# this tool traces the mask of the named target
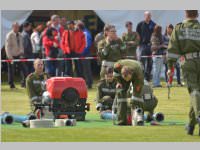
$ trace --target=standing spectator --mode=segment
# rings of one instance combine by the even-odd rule
[[[42,56],[42,48],[40,44],[40,40],[41,42],[40,38],[40,34],[43,29],[43,25],[41,24],[39,25],[34,29],[32,34],[31,35],[31,40],[33,51],[34,58],[41,58]]]
[[[99,33],[95,36],[95,40],[94,40],[96,48],[98,46],[98,42],[105,38],[106,38],[106,37],[108,33],[109,27],[111,25],[107,24],[104,26],[104,27],[103,31]]]
[[[60,23],[60,17],[57,15],[52,15],[51,18],[51,27],[55,29],[56,29],[55,39],[56,37],[59,43],[59,47],[60,47],[61,40],[63,32],[64,32],[64,28]],[[58,70],[57,74],[59,77],[62,73],[63,71],[64,73],[64,61],[62,60],[60,61],[58,61]],[[63,50],[59,48],[58,50],[59,51],[58,56],[59,58],[63,58]]]
[[[49,28],[46,33],[46,36],[44,36],[43,41],[45,50],[45,54],[47,58],[57,58],[58,54],[59,44],[59,42],[57,38],[55,38],[56,32],[57,31],[53,28]],[[47,67],[46,65],[47,73],[51,76],[56,76],[56,72],[58,69],[58,63],[55,59],[54,61],[47,61],[46,63]]]
[[[32,24],[29,22],[25,22],[23,25],[23,29],[22,33],[23,41],[24,53],[24,57],[28,59],[32,59],[34,58],[32,45],[30,37],[32,28]],[[34,68],[33,67],[33,62],[29,61],[31,62],[26,62],[26,64],[28,69],[28,73],[29,75],[32,71],[33,73]]]
[[[77,25],[78,29],[82,31],[84,33],[86,41],[86,46],[83,51],[81,55],[83,57],[89,57],[91,56],[90,52],[90,48],[92,44],[92,37],[90,32],[85,26],[83,22],[79,21]],[[91,68],[91,63],[89,59],[82,59],[84,60],[80,60],[83,72],[83,75],[86,81],[88,88],[92,88],[93,80]]]
[[[135,30],[139,33],[141,40],[140,39],[139,50],[139,59],[143,65],[144,71],[144,76],[147,81],[150,81],[151,79],[152,62],[152,58],[150,57],[141,57],[144,56],[151,56],[152,54],[151,50],[151,46],[150,42],[151,36],[153,32],[154,28],[156,24],[151,20],[151,13],[147,11],[144,14],[144,21],[142,21],[137,25],[137,29]]]
[[[139,44],[140,38],[138,33],[137,32],[133,32],[132,27],[132,22],[128,21],[127,21],[125,25],[126,29],[127,27],[127,32],[125,33],[123,33],[122,40],[126,45],[127,49],[126,50],[126,57],[128,57],[130,59],[135,59],[136,61],[136,49]]]
[[[64,27],[60,24],[60,17],[57,15],[52,15],[51,18],[51,27],[55,29],[56,29],[57,33],[56,31],[56,37],[59,42],[61,41],[61,38],[64,31]]]
[[[49,21],[46,23],[46,27],[42,32],[40,36],[40,44],[42,47],[42,57],[45,58],[45,50],[43,42],[43,38],[46,36],[46,32],[51,26],[51,21]],[[46,62],[44,63],[46,64]],[[46,65],[44,66],[46,67]]]
[[[51,27],[51,21],[47,21],[46,26],[46,27],[41,34],[41,38],[42,38],[46,35],[46,31]]]
[[[107,37],[109,28],[111,26],[109,24],[105,24],[103,31],[97,34],[95,37],[94,41],[97,55],[98,60],[97,58],[97,64],[100,65],[101,65],[101,61],[100,56],[98,52],[98,43],[102,40]]]
[[[163,55],[164,53],[164,48],[167,48],[167,46],[163,44],[163,41],[162,30],[161,26],[157,25],[156,25],[154,29],[154,31],[151,38],[151,46],[152,54],[154,55],[153,60],[153,87],[162,87],[160,83],[160,77],[162,69],[163,63],[163,57],[159,55]]]
[[[19,32],[19,24],[16,22],[15,21],[12,25],[12,30],[6,35],[5,48],[6,54],[8,59],[18,59],[23,57],[24,53],[23,40],[22,36]],[[19,64],[18,65],[20,69],[21,74],[22,72],[22,77],[21,86],[24,87],[25,87],[25,79],[28,74],[28,72],[26,66],[21,62],[15,62],[17,63],[10,62],[12,63],[8,63],[8,82],[10,86],[11,89],[15,88],[14,80],[14,76],[15,64]]]
[[[67,19],[64,17],[63,16],[60,20],[60,22],[61,26],[65,29],[67,29]]]
[[[169,24],[166,28],[165,34],[163,40],[164,38],[164,43],[167,47],[173,30],[174,28],[172,24]],[[183,86],[181,82],[180,71],[180,65],[178,61],[175,63],[176,72],[177,82],[178,86]],[[169,81],[170,86],[171,85],[173,80],[173,76],[172,76],[168,79],[167,73],[168,69],[168,64],[167,66],[166,58],[164,59],[165,69],[165,77],[167,84]]]
[[[83,32],[75,28],[75,24],[74,21],[68,21],[68,30],[65,30],[63,34],[61,43],[61,47],[63,50],[66,58],[80,57],[80,55],[83,51],[85,47],[86,43],[85,36]],[[65,74],[68,76],[73,76],[72,60],[67,60],[66,63],[65,69]],[[76,75],[79,77],[83,77],[82,71],[80,69],[80,60],[75,60],[74,63],[75,63]]]
[[[109,67],[113,67],[115,62],[122,58],[125,54],[125,50],[126,48],[122,41],[119,37],[117,37],[115,26],[110,25],[109,28],[107,37],[99,42],[98,47],[98,52],[100,57],[102,61],[101,71],[100,74],[100,78],[104,80],[106,68]]]

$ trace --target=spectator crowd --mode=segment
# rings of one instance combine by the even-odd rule
[[[90,57],[91,55],[90,48],[93,42],[96,48],[96,53],[100,66],[101,64],[100,78],[103,79],[105,75],[105,71],[107,67],[113,67],[114,63],[121,59],[127,58],[139,61],[143,67],[144,76],[147,81],[152,81],[154,87],[162,87],[160,81],[163,65],[165,68],[165,80],[171,84],[174,76],[168,78],[167,73],[168,67],[166,63],[167,48],[170,37],[173,30],[173,25],[171,24],[167,25],[163,36],[162,31],[162,27],[154,22],[151,18],[151,13],[147,11],[144,14],[144,19],[136,25],[136,31],[133,31],[133,24],[130,20],[125,23],[126,30],[122,37],[118,37],[115,25],[105,24],[103,31],[97,34],[93,40],[91,33],[86,27],[83,21],[79,20],[73,21],[74,20],[67,21],[65,17],[61,17],[57,15],[52,15],[50,19],[46,24],[46,26],[40,24],[33,28],[31,22],[26,22],[22,24],[23,30],[21,33],[19,32],[20,26],[16,21],[12,25],[12,30],[6,35],[5,48],[7,59],[17,59],[24,58],[28,59],[45,58],[63,58],[86,57]],[[87,59],[69,59],[65,60],[61,60],[45,61],[45,72],[49,74],[51,77],[56,76],[72,76],[81,77],[85,79],[88,88],[92,88],[93,78],[91,64],[91,60]],[[29,61],[30,62],[22,62],[8,63],[8,82],[11,88],[15,88],[14,79],[14,69],[16,65],[18,66],[22,77],[21,86],[25,88],[25,80],[28,75],[34,71],[33,66],[33,62]],[[174,67],[176,69],[177,81],[178,85],[182,86],[180,75],[180,67],[178,61]]]

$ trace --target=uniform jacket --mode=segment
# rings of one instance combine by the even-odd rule
[[[116,81],[112,80],[114,81],[110,83],[106,82],[106,80],[102,80],[98,83],[97,88],[97,94],[96,99],[98,103],[102,103],[103,100],[101,99],[105,96],[110,96],[114,101],[116,90]]]
[[[172,66],[176,61],[179,56],[189,53],[198,52],[200,52],[200,24],[198,20],[185,20],[185,21],[176,25],[173,31],[169,42],[168,49],[168,58],[169,56],[168,63],[169,67],[173,67]]]
[[[61,49],[63,50],[64,54],[71,54],[69,53],[74,52],[80,54],[81,54],[86,46],[86,42],[84,33],[82,31],[76,30],[75,31],[69,30],[65,30],[62,36],[61,43]],[[70,40],[73,40],[74,44],[74,48],[72,50],[72,47],[70,45]],[[70,31],[72,35],[73,33],[73,38],[71,35],[70,37]]]
[[[6,36],[5,47],[6,54],[9,59],[12,59],[14,55],[15,56],[19,56],[22,52],[22,54],[24,53],[23,40],[22,36],[18,31],[19,39],[19,43],[18,45],[16,34],[14,31],[10,31]]]
[[[126,56],[136,56],[136,49],[139,44],[140,38],[139,39],[139,34],[136,32],[132,32],[130,33],[123,33],[122,37],[122,41],[126,44]],[[135,44],[131,44],[127,43],[130,42],[131,41],[135,42]]]
[[[133,96],[137,98],[141,98],[142,96],[141,94],[144,83],[144,77],[143,72],[141,66],[137,61],[128,59],[122,59],[124,60],[120,60],[114,64],[114,76],[118,83],[119,83],[125,86],[121,88],[125,89],[123,90],[128,90],[129,86],[130,88],[130,83],[132,83],[133,87]],[[131,69],[133,73],[131,81],[128,82],[123,79],[121,74],[121,70],[123,66],[127,66]]]
[[[105,39],[104,39],[100,41],[98,45],[98,53],[102,61],[103,60],[113,62],[115,62],[122,58],[125,54],[126,50],[126,48],[121,39],[118,39],[114,41],[108,41]]]
[[[27,94],[28,94],[30,101],[39,100],[37,99],[41,100],[41,97],[44,91],[44,89],[42,87],[42,82],[48,79],[48,74],[44,73],[42,75],[38,75],[34,72],[35,73],[32,73],[27,76],[26,83]]]

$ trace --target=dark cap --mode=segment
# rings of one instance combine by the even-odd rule
[[[111,67],[107,67],[106,70],[106,74],[113,74],[113,68]]]
[[[67,25],[71,24],[75,24],[76,23],[72,20],[68,21],[67,20]]]

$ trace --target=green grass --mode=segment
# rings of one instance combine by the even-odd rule
[[[155,95],[159,98],[159,102],[155,112],[163,112],[165,115],[165,120],[162,125],[158,126],[151,126],[148,124],[142,127],[124,126],[113,126],[111,121],[100,120],[98,112],[95,109],[95,104],[94,100],[96,93],[96,89],[94,85],[94,88],[88,91],[88,100],[91,104],[91,111],[87,113],[86,117],[86,121],[77,123],[77,126],[71,127],[66,127],[46,129],[35,129],[23,128],[20,123],[15,123],[11,125],[2,125],[1,128],[2,135],[1,136],[3,142],[64,142],[74,142],[89,141],[96,142],[100,141],[105,142],[119,142],[117,141],[126,142],[196,142],[200,142],[200,138],[197,134],[198,127],[196,128],[194,136],[186,135],[184,128],[188,120],[189,102],[189,96],[186,87],[173,87],[171,90],[171,99],[167,100],[167,88],[159,88],[154,90]],[[5,111],[16,114],[25,114],[29,113],[30,109],[29,105],[29,101],[25,90],[19,87],[19,83],[17,86],[18,89],[12,90],[9,89],[8,85],[3,82],[1,86],[2,112],[6,112]],[[169,125],[170,122],[177,122],[177,124]]]

